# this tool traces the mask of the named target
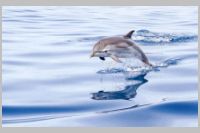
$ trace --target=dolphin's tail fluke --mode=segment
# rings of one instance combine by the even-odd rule
[[[141,51],[142,55],[140,59],[143,63],[151,67],[153,66],[149,61],[146,55],[142,52]]]
[[[153,67],[153,65],[147,60],[142,62],[146,63],[145,64],[151,67]]]

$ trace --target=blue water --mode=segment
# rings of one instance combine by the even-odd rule
[[[2,31],[3,73],[2,113],[3,117],[2,123],[4,127],[25,127],[23,126],[34,127],[72,127],[83,126],[96,127],[100,126],[107,127],[120,127],[124,126],[137,127],[194,127],[198,126],[198,30],[198,7],[191,6],[183,7],[145,7],[141,6],[137,7],[133,7],[129,6],[125,7],[53,7],[11,7],[3,7]],[[141,47],[148,57],[153,67],[146,67],[136,60],[132,59],[125,60],[123,64],[116,63],[109,59],[102,61],[97,58],[89,58],[93,45],[100,39],[104,37],[118,35],[123,35],[133,29],[136,31],[131,38]]]

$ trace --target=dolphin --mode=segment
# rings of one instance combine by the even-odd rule
[[[89,57],[98,57],[102,60],[105,60],[106,57],[110,57],[111,58],[115,61],[119,63],[121,63],[123,62],[119,59],[122,58],[136,58],[143,62],[145,64],[149,66],[152,66],[147,57],[139,46],[135,44],[131,38],[132,34],[136,31],[132,30],[123,36],[119,36],[107,37],[100,40],[94,45],[91,56]]]

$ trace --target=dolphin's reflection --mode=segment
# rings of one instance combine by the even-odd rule
[[[92,99],[97,100],[114,100],[121,99],[128,100],[134,98],[137,94],[137,92],[136,92],[139,87],[145,83],[149,81],[144,78],[147,75],[145,74],[139,74],[139,75],[132,77],[126,78],[126,80],[132,81],[134,82],[129,85],[125,86],[123,90],[117,91],[101,91],[94,93],[92,93]]]

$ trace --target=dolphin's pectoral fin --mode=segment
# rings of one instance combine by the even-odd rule
[[[102,60],[105,61],[105,58],[103,57],[98,57]]]
[[[122,61],[117,57],[113,55],[109,56],[114,60],[119,63],[122,63]]]

